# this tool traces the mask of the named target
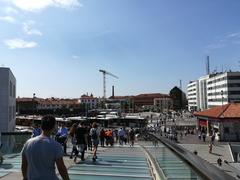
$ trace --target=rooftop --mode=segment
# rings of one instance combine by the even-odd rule
[[[235,119],[240,118],[240,103],[230,103],[222,106],[218,106],[199,112],[195,112],[194,115],[196,116],[200,116],[214,118],[222,119],[226,119],[230,118],[231,119]]]

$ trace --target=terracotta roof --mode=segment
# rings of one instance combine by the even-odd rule
[[[197,116],[201,116],[215,118],[222,118],[220,119],[227,118],[240,118],[240,103],[231,103],[221,106],[217,106],[210,109],[199,112],[195,112],[194,115]]]
[[[135,97],[155,97],[153,98],[162,97],[168,97],[170,96],[166,94],[156,93],[151,93],[147,94],[140,94]]]

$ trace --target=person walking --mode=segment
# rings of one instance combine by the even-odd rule
[[[131,127],[130,131],[129,132],[130,148],[131,147],[135,146],[134,145],[135,137],[135,133],[133,128]]]
[[[69,136],[71,139],[72,147],[72,151],[70,155],[70,159],[74,158],[73,157],[73,155],[74,153],[76,157],[78,154],[78,152],[76,144],[77,143],[76,136],[76,131],[78,126],[77,123],[74,123],[71,127],[69,132]]]
[[[105,140],[105,130],[102,128],[100,132],[100,140],[101,144],[100,142],[102,148],[103,146],[104,148]]]
[[[67,141],[68,133],[68,129],[66,128],[64,123],[61,123],[57,133],[56,136],[56,140],[61,144],[62,144],[64,150],[65,156],[67,153]]]
[[[29,139],[25,144],[21,152],[22,156],[22,160],[21,169],[24,180],[43,180],[41,179],[50,180],[59,180],[56,174],[55,167],[55,163],[58,170],[63,180],[69,180],[69,176],[65,165],[63,159],[64,154],[62,148],[60,144],[54,140],[50,138],[51,135],[54,130],[56,121],[53,116],[43,116],[41,123],[42,135]]]
[[[97,124],[95,121],[92,125],[92,129],[91,127],[90,131],[89,135],[90,134],[93,146],[93,161],[96,161],[97,157],[97,150],[99,142],[99,136],[97,130]]]
[[[81,160],[84,161],[85,159],[84,157],[85,151],[87,148],[87,136],[88,136],[86,127],[84,126],[84,122],[81,122],[79,126],[76,131],[76,137],[78,149],[81,154]],[[74,159],[74,162],[76,162],[77,158],[77,154]]]

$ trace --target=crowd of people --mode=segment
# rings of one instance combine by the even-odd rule
[[[24,179],[57,179],[55,171],[55,163],[63,180],[68,180],[69,179],[67,171],[63,160],[63,156],[67,155],[67,149],[68,141],[71,141],[72,147],[70,154],[70,159],[74,159],[74,162],[78,162],[77,161],[78,156],[81,160],[81,161],[85,161],[85,152],[88,150],[93,151],[92,161],[95,162],[97,158],[97,149],[100,142],[101,147],[113,147],[115,143],[119,143],[120,147],[128,143],[132,147],[134,146],[135,136],[135,132],[133,128],[126,130],[125,128],[113,129],[108,129],[100,128],[96,122],[94,122],[91,124],[86,124],[83,122],[73,124],[69,130],[64,123],[58,124],[58,128],[56,128],[56,119],[52,116],[44,116],[41,122],[41,126],[37,125],[33,125],[32,138],[27,141],[24,146],[22,152],[22,172]]]

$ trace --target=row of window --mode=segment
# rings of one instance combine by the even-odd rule
[[[207,84],[211,84],[216,83],[222,81],[227,80],[227,79],[226,75],[225,77],[220,78],[212,80],[213,81],[208,81]]]
[[[228,78],[226,79],[231,80],[240,80],[240,76],[228,76]]]
[[[192,94],[188,94],[188,96],[196,96],[196,93],[190,93]]]
[[[191,84],[193,85],[189,85],[188,88],[195,87],[197,85],[195,84]]]
[[[210,90],[223,88],[227,87],[227,84],[222,84],[224,85],[218,85],[213,87],[209,87],[206,89]]]
[[[188,92],[196,91],[196,88],[188,90]]]
[[[226,98],[218,98],[214,99],[208,99],[208,102],[227,102],[229,100]]]
[[[227,91],[222,91],[224,92],[220,92],[208,93],[208,96],[212,96],[221,95],[227,95]]]

